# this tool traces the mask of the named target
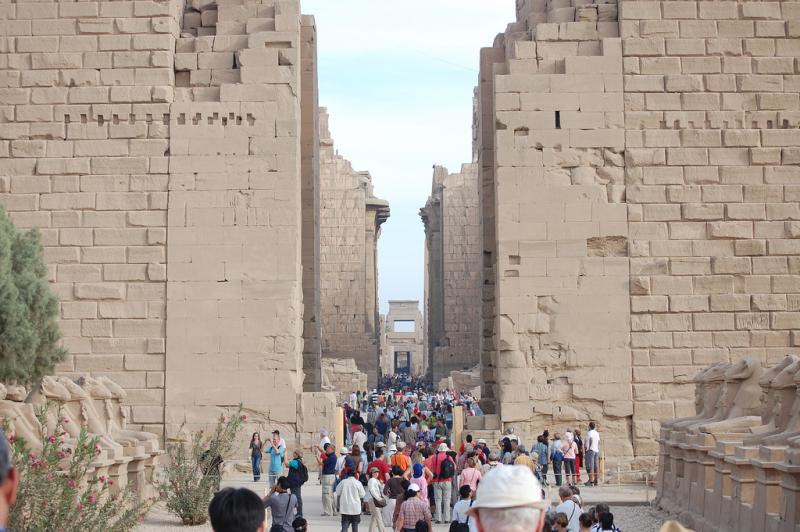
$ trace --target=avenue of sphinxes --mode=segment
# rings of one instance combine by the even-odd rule
[[[661,421],[703,413],[702,424],[687,435],[742,433],[762,424],[778,440],[797,410],[764,413],[754,369],[778,365],[800,342],[800,1],[517,0],[516,18],[481,50],[474,109],[473,158],[458,182],[478,188],[460,196],[476,217],[439,213],[448,224],[464,224],[464,232],[447,231],[428,264],[446,264],[451,285],[426,298],[438,321],[426,356],[459,371],[479,364],[483,407],[496,427],[513,428],[528,438],[544,429],[599,422],[609,467],[651,471],[658,456]],[[221,409],[243,404],[255,426],[276,427],[306,448],[320,428],[332,428],[335,383],[375,383],[379,373],[376,242],[389,207],[371,193],[371,176],[354,170],[334,152],[318,102],[316,25],[295,0],[119,0],[104,2],[5,2],[0,6],[0,202],[19,228],[40,228],[51,285],[61,299],[61,327],[70,356],[58,368],[58,377],[108,376],[126,392],[127,429],[171,437],[183,425],[193,429],[214,421]],[[717,362],[738,366],[710,371],[701,399],[694,396],[697,372]],[[779,373],[766,387],[787,402],[791,387]],[[323,375],[323,362],[352,374],[352,379]],[[466,309],[435,299],[463,293]],[[738,449],[722,446],[726,458]]]
[[[717,362],[698,372],[693,378],[695,389],[695,415],[662,422],[660,430],[660,448],[656,506],[679,517],[685,524],[700,532],[746,530],[756,532],[795,532],[800,521],[800,392],[800,357],[788,355],[767,368],[754,358],[743,358],[734,362]]]

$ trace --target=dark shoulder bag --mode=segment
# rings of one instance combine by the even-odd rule
[[[470,517],[469,514],[465,523],[461,523],[457,521],[452,521],[448,532],[469,532],[470,528],[469,527],[469,521]],[[474,500],[469,503],[471,508]]]

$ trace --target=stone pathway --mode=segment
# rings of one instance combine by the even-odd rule
[[[601,502],[608,502],[611,506],[617,526],[624,532],[657,532],[664,520],[654,512],[646,504],[647,491],[641,486],[606,486],[598,488],[583,488],[582,493],[586,508]],[[321,517],[321,488],[312,472],[310,482],[303,488],[303,499],[310,532],[335,532],[340,530],[339,517]],[[149,532],[179,530],[204,532],[212,530],[209,524],[195,527],[183,527],[178,518],[167,512],[163,504],[159,504],[148,513],[141,525],[136,528],[136,532]],[[222,486],[248,487],[260,495],[264,494],[266,482],[254,483],[243,476],[223,480]],[[449,525],[434,525],[434,532],[443,532],[449,529]],[[370,516],[363,516],[361,529],[368,529]],[[552,489],[550,494],[554,501],[557,497],[556,490]],[[650,496],[654,496],[651,489]]]

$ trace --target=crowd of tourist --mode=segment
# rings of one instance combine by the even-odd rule
[[[595,423],[590,423],[585,438],[579,429],[552,434],[546,429],[529,447],[510,429],[496,443],[474,438],[469,434],[453,447],[451,436],[454,407],[461,406],[468,415],[475,415],[477,402],[471,394],[448,390],[436,392],[425,389],[420,382],[408,377],[385,377],[382,391],[352,393],[344,407],[346,444],[337,451],[325,433],[322,438],[318,460],[321,472],[323,515],[341,514],[342,532],[351,529],[356,531],[363,513],[369,513],[369,531],[430,529],[433,523],[451,524],[454,530],[475,530],[478,519],[470,526],[478,494],[497,490],[486,483],[494,471],[509,470],[498,478],[517,478],[516,470],[525,470],[536,483],[538,491],[550,483],[548,475],[551,466],[553,483],[561,488],[562,504],[548,512],[542,512],[542,522],[552,521],[549,530],[579,531],[579,519],[588,520],[598,531],[604,511],[584,512],[581,508],[579,487],[582,465],[587,470],[586,486],[596,486],[600,437]],[[564,513],[568,522],[562,530],[557,527]],[[508,498],[504,488],[494,497]]]
[[[476,399],[471,393],[452,390],[432,392],[422,379],[402,375],[383,377],[380,390],[352,392],[343,405],[345,444],[337,451],[327,431],[323,431],[317,448],[311,449],[319,466],[319,478],[322,489],[322,516],[340,515],[342,531],[357,530],[363,516],[368,516],[370,532],[421,530],[435,523],[451,524],[454,530],[476,530],[479,494],[498,491],[492,496],[507,499],[506,490],[497,491],[508,479],[527,482],[535,478],[537,492],[551,483],[560,488],[561,505],[541,514],[543,523],[552,521],[549,530],[566,530],[578,532],[580,518],[598,529],[602,520],[609,520],[602,508],[588,512],[582,510],[578,485],[582,480],[581,469],[586,468],[586,486],[596,486],[600,436],[595,424],[591,422],[585,435],[578,429],[555,433],[545,430],[527,445],[513,430],[507,430],[497,442],[490,442],[467,433],[462,441],[453,443],[452,434],[455,407],[461,406],[466,415],[483,415]],[[273,522],[289,532],[295,519],[303,517],[302,485],[309,479],[301,451],[297,450],[288,459],[286,445],[277,429],[266,443],[254,432],[250,444],[254,481],[260,481],[262,456],[268,458],[267,472],[270,490],[263,503],[271,509]],[[487,481],[494,476],[501,479],[495,488]],[[531,479],[519,477],[517,470],[527,471]],[[562,529],[559,524],[565,517],[567,522]]]

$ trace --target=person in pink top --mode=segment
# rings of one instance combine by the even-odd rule
[[[411,484],[414,484],[418,486],[421,493],[427,494],[428,481],[427,481],[424,469],[426,468],[421,464],[415,464],[412,469],[413,471],[412,476],[409,480]]]
[[[571,484],[575,482],[576,476],[575,462],[578,451],[577,445],[572,438],[562,440],[560,449],[564,457],[565,477],[567,484]]]
[[[465,485],[470,486],[472,492],[476,492],[478,483],[482,477],[480,470],[476,468],[476,462],[474,457],[470,457],[467,459],[466,466],[459,476],[459,488]]]

